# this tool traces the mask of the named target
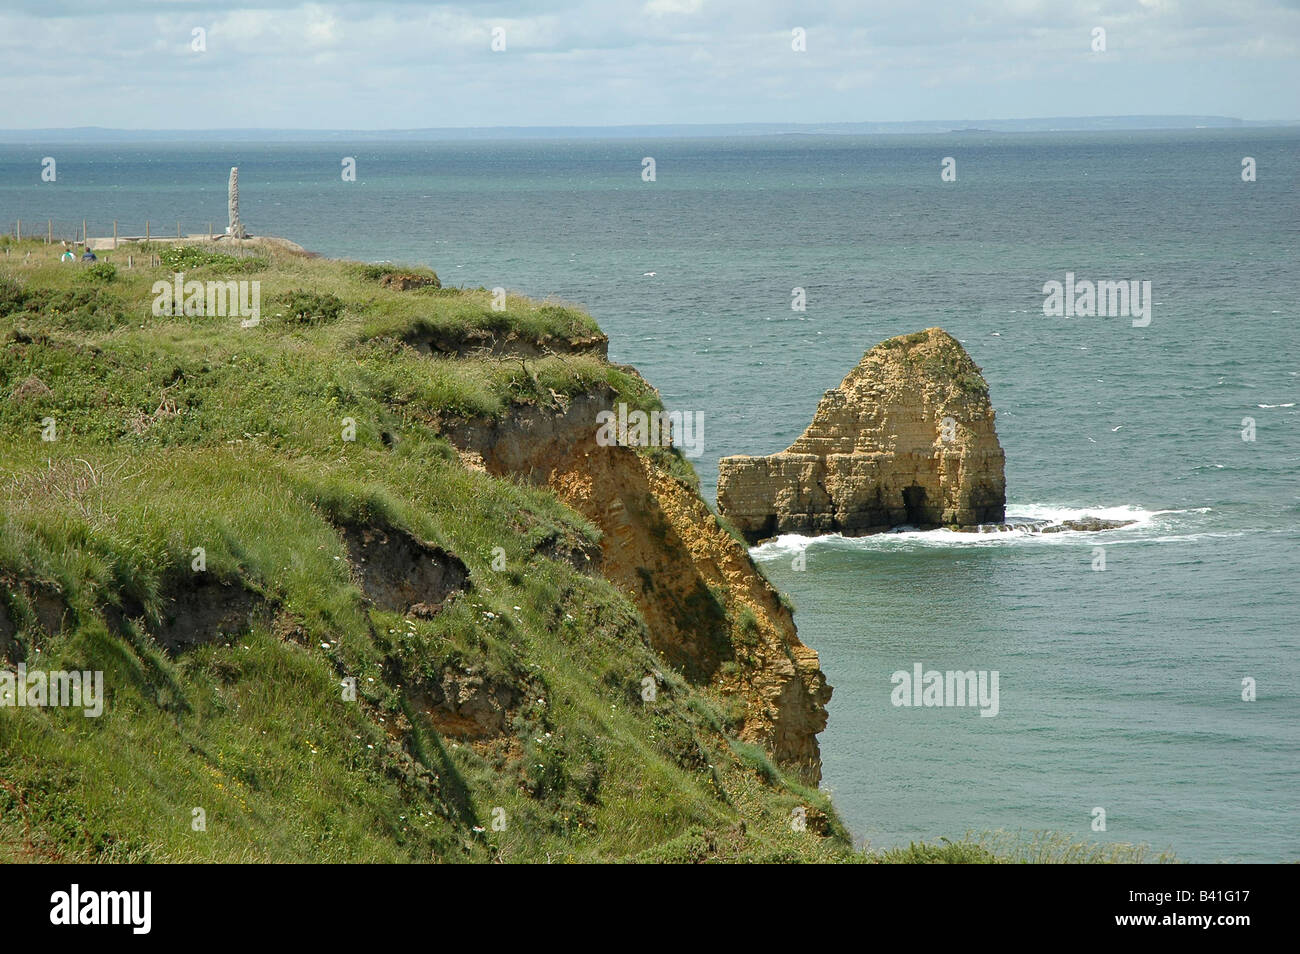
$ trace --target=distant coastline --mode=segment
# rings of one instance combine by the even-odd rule
[[[803,123],[655,124],[608,126],[507,126],[361,130],[252,128],[204,130],[119,129],[100,127],[80,127],[0,130],[0,143],[45,142],[138,142],[178,140],[243,142],[372,141],[417,141],[531,139],[677,138],[699,138],[780,135],[845,135],[983,133],[1020,133],[1267,128],[1299,126],[1300,119],[1249,120],[1220,116],[1141,115],[1135,116],[1057,117],[1014,119],[965,119],[908,121]]]

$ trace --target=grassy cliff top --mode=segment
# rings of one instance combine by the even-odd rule
[[[600,533],[547,491],[467,468],[440,432],[449,421],[497,416],[518,403],[560,407],[570,395],[603,390],[638,407],[659,407],[652,388],[599,355],[603,337],[590,317],[574,307],[510,296],[494,311],[491,290],[438,288],[427,269],[376,267],[275,252],[244,258],[213,249],[124,248],[94,265],[58,262],[59,249],[23,242],[0,254],[0,642],[1,668],[104,671],[106,704],[98,719],[64,708],[0,708],[0,859],[370,861],[710,858],[812,860],[842,857],[848,841],[824,796],[786,779],[762,750],[736,741],[730,701],[689,685],[653,655],[639,613],[609,582],[574,567]],[[186,281],[260,281],[261,321],[245,328],[239,316],[155,315],[153,287],[182,271]],[[790,825],[796,807],[811,814],[810,833]],[[643,699],[645,676],[656,673],[657,699]],[[344,680],[356,679],[356,701],[345,698]]]
[[[871,358],[891,364],[900,354],[906,366],[923,374],[937,385],[941,385],[951,392],[953,399],[988,403],[988,386],[979,367],[956,339],[941,328],[934,327],[918,332],[900,335],[886,340],[870,349],[864,356],[864,362]]]

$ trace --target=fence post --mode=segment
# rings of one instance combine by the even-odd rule
[[[85,219],[83,219],[83,227],[82,244],[84,245],[88,243],[88,238],[87,223]]]
[[[21,220],[19,219],[16,224],[16,240],[20,242],[21,240]]]
[[[113,248],[115,251],[118,247],[118,224],[117,220],[114,220],[113,231]]]
[[[52,246],[52,219],[47,220],[47,244]]]
[[[146,220],[146,242],[150,242],[150,224],[148,220]]]

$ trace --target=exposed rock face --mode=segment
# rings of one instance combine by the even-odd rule
[[[246,632],[259,623],[267,624],[274,615],[274,609],[263,596],[244,587],[237,582],[223,582],[208,574],[196,574],[194,578],[175,588],[168,594],[162,611],[160,624],[154,633],[156,639],[169,652],[175,654],[218,639]]]
[[[994,430],[994,413],[981,372],[958,342],[939,328],[887,340],[868,351],[839,387],[826,392],[808,429],[786,451],[765,457],[733,456],[719,461],[718,507],[751,542],[782,533],[860,535],[899,526],[965,526],[1003,522],[1005,503],[1004,455]]]
[[[608,339],[604,334],[576,337],[543,336],[531,337],[511,331],[499,335],[487,329],[460,329],[453,331],[441,331],[418,329],[404,336],[403,341],[425,354],[472,357],[540,358],[550,354],[569,355],[592,355],[606,360],[608,355]]]
[[[1055,524],[1044,520],[1024,521],[1013,524],[989,524],[973,527],[961,527],[955,528],[962,532],[980,533],[1003,532],[1039,533],[1045,534],[1068,531],[1093,532],[1123,528],[1135,524],[1137,520],[1117,520],[1086,516],[1080,519],[1067,519]]]
[[[440,282],[436,275],[426,275],[407,273],[391,272],[382,276],[379,281],[381,287],[390,288],[402,292],[414,289],[427,287],[440,288]]]
[[[780,763],[815,783],[821,771],[817,734],[825,727],[831,691],[820,668],[818,654],[798,639],[791,613],[752,562],[745,547],[724,530],[694,489],[631,448],[597,443],[597,413],[614,408],[614,393],[600,390],[573,398],[563,409],[520,406],[500,421],[472,420],[447,429],[446,436],[477,465],[494,474],[508,474],[549,488],[603,530],[598,570],[634,601],[649,629],[650,642],[658,654],[693,683],[712,686],[745,702],[741,738],[767,747]]]
[[[443,603],[469,586],[469,570],[457,556],[439,548],[426,544],[407,532],[396,528],[380,526],[345,525],[342,530],[350,561],[367,597],[380,607],[391,612],[416,615],[429,618],[442,608]]]

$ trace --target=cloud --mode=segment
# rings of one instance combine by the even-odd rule
[[[0,15],[0,75],[13,95],[0,100],[0,127],[103,125],[143,128],[288,125],[303,128],[400,128],[467,125],[583,125],[676,122],[887,120],[1130,113],[1223,113],[1251,118],[1288,118],[1296,113],[1293,90],[1300,87],[1300,8],[1289,0],[939,0],[921,7],[872,0],[589,0],[426,3],[413,0],[268,0],[231,4],[150,0],[10,0]],[[1095,25],[1107,30],[1107,53],[1097,56],[1089,47]],[[794,26],[807,31],[807,52],[790,49]],[[207,51],[191,50],[191,30],[207,30]],[[492,52],[491,30],[505,29],[508,48]]]
[[[650,0],[643,6],[643,10],[647,15],[659,17],[674,15],[688,15],[697,13],[703,8],[703,0]]]

